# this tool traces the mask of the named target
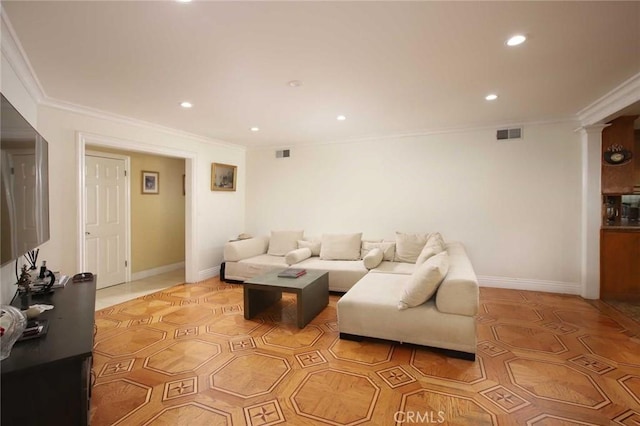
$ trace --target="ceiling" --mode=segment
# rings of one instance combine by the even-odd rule
[[[1,4],[36,74],[47,101],[63,101],[249,147],[291,145],[410,134],[473,127],[568,119],[640,71],[640,2],[263,2],[85,1],[5,1]],[[517,32],[529,36],[525,44],[511,48],[504,45],[507,38]],[[182,109],[179,105],[185,99],[194,104],[192,109]],[[483,98],[491,92],[500,96],[490,103]],[[303,83],[297,88],[286,84],[293,79]],[[343,122],[335,119],[341,113],[347,117]]]

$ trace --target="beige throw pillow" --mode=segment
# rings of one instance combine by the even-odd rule
[[[424,247],[416,261],[416,265],[420,265],[428,259],[433,256],[445,250],[446,248],[444,241],[440,233],[436,232],[431,234],[430,235],[425,246]]]
[[[378,242],[362,241],[361,255],[363,260],[367,254],[373,249],[378,248],[382,250],[383,254],[383,261],[393,261],[395,254],[395,242]]]
[[[372,248],[363,258],[363,263],[366,268],[370,270],[376,268],[382,262],[383,258],[383,251],[379,248]]]
[[[350,234],[323,234],[320,253],[320,259],[327,260],[356,260],[360,259],[361,251],[361,245],[362,233],[354,233]]]
[[[298,240],[297,245],[298,243],[298,248],[308,248],[311,250],[312,256],[319,256],[320,254],[321,247],[321,243],[320,241],[316,241]]]
[[[288,252],[285,256],[285,261],[288,265],[292,265],[301,262],[301,261],[311,257],[312,254],[310,248],[302,248],[294,250]]]
[[[271,235],[267,254],[277,256],[285,256],[289,252],[298,248],[297,240],[302,240],[304,231],[300,230],[301,231],[271,231]]]
[[[396,252],[394,261],[398,262],[415,263],[426,243],[430,234],[415,234],[396,232]]]
[[[411,307],[415,307],[424,303],[435,294],[440,284],[448,272],[449,266],[448,252],[444,251],[428,259],[421,265],[417,269],[403,286],[402,294],[398,306],[399,311]]]

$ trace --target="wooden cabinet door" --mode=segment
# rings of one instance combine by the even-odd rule
[[[640,301],[640,232],[623,230],[603,229],[601,233],[601,275],[600,296],[602,300],[610,299],[630,301]]]
[[[609,194],[628,194],[633,193],[635,182],[635,164],[638,160],[633,157],[639,153],[634,153],[635,149],[634,132],[634,121],[638,116],[622,116],[612,121],[610,126],[606,127],[602,133],[602,193],[606,195]],[[605,161],[605,154],[609,151],[618,148],[622,149],[630,153],[631,157],[630,161],[624,161],[619,164],[612,164]]]

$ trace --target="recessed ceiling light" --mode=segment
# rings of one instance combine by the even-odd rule
[[[184,101],[180,103],[180,106],[183,108],[191,108],[193,106],[190,102]]]
[[[192,1],[193,0],[176,0],[177,2],[182,3],[188,3]]]
[[[335,118],[339,121],[343,121],[346,120],[346,116],[344,115],[339,115]]]
[[[506,44],[509,46],[516,46],[521,44],[525,42],[526,40],[526,36],[519,34],[511,37],[507,40]]]
[[[253,132],[258,132],[260,129],[257,127],[252,127],[249,129]]]
[[[291,87],[300,87],[302,84],[302,82],[298,80],[294,80],[287,82],[287,85]]]
[[[495,94],[490,94],[485,97],[485,99],[488,101],[492,101],[497,99],[499,97]]]

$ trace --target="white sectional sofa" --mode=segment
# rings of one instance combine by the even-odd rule
[[[297,239],[294,245],[292,235],[288,235],[288,243],[282,244],[282,236],[272,233],[272,237],[261,237],[229,242],[224,247],[224,265],[222,279],[229,281],[244,281],[271,270],[290,267],[329,271],[329,291],[344,293],[337,305],[340,338],[355,339],[370,337],[440,348],[452,351],[452,355],[468,359],[475,359],[476,347],[476,329],[475,318],[479,304],[479,290],[476,276],[463,244],[458,242],[444,243],[439,234],[397,234],[395,241],[361,240],[361,234],[324,235],[317,242],[303,239],[299,230],[294,234]],[[425,278],[431,281],[431,293],[423,294]],[[357,239],[358,253],[354,253]],[[432,239],[436,235],[441,239]]]

